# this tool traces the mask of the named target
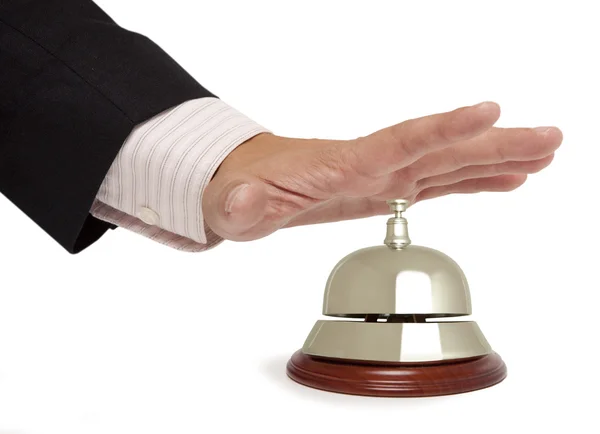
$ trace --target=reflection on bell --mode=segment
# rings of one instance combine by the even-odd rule
[[[500,383],[506,376],[506,367],[500,356],[493,351],[476,323],[459,319],[439,320],[445,318],[471,315],[470,293],[466,277],[457,263],[443,253],[429,248],[411,245],[406,220],[402,215],[409,204],[405,200],[387,201],[395,215],[388,220],[385,245],[358,250],[343,258],[332,271],[326,285],[322,314],[342,319],[317,321],[301,349],[294,354],[287,365],[288,376],[301,384],[329,391],[361,395],[384,396],[434,396],[472,391]]]

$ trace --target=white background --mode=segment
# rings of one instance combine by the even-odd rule
[[[565,138],[553,164],[514,193],[448,197],[418,204],[407,213],[414,243],[439,249],[453,257],[463,268],[471,284],[474,316],[491,344],[507,363],[510,376],[497,387],[468,394],[426,399],[375,399],[332,394],[302,387],[285,378],[285,363],[320,317],[324,284],[331,268],[345,253],[382,242],[386,217],[284,230],[256,243],[226,243],[207,253],[180,253],[123,230],[112,231],[85,252],[74,256],[65,252],[7,200],[0,196],[0,432],[4,434],[129,434],[225,432],[434,432],[445,433],[546,432],[600,432],[598,415],[599,361],[597,317],[600,299],[597,209],[600,109],[600,69],[597,62],[600,33],[593,1],[301,1],[143,1],[103,0],[98,2],[122,26],[150,36],[205,86],[228,103],[279,134],[298,137],[354,138],[409,118],[488,100],[497,101],[504,110],[498,126],[560,126]]]

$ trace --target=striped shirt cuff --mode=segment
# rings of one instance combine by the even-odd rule
[[[166,111],[135,127],[125,142],[103,181],[91,210],[92,216],[127,229],[179,250],[188,251],[200,251],[210,249],[223,240],[205,226],[202,213],[202,194],[221,162],[239,145],[258,134],[271,131],[258,124],[217,98],[208,97],[189,101]]]

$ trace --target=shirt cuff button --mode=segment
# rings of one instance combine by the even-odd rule
[[[160,220],[159,216],[156,212],[151,209],[144,207],[142,207],[137,214],[137,217],[143,222],[149,225],[158,225],[158,224]]]

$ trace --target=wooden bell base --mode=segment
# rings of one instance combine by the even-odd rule
[[[306,386],[332,392],[357,395],[385,397],[420,397],[446,395],[473,391],[494,385],[502,381],[507,375],[506,365],[496,352],[480,357],[450,361],[423,363],[383,363],[324,358],[306,355],[299,350],[293,354],[287,365],[287,374],[293,380]]]

